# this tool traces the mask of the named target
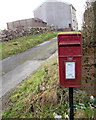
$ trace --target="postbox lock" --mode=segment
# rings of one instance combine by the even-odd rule
[[[73,60],[73,58],[74,57],[70,56],[66,59],[71,60]]]

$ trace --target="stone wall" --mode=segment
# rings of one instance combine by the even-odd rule
[[[11,40],[25,36],[34,35],[39,33],[43,33],[47,32],[56,31],[56,28],[54,26],[51,26],[47,27],[39,27],[25,28],[19,28],[12,30],[4,30],[0,32],[0,41],[2,42]]]

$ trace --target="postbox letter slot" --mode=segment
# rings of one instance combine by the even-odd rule
[[[80,46],[80,43],[62,43],[64,42],[60,43],[59,42],[59,46]]]

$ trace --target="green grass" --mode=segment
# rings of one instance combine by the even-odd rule
[[[48,109],[50,108],[51,110],[51,106],[50,105],[46,106],[42,106],[42,108],[40,108],[43,112],[40,112],[39,108],[36,107],[40,105],[37,104],[42,103],[39,100],[39,94],[42,93],[43,95],[44,91],[40,91],[40,84],[45,81],[47,86],[51,84],[50,83],[55,85],[56,86],[54,83],[55,82],[56,84],[57,80],[56,78],[57,74],[55,76],[54,74],[57,70],[57,64],[56,59],[53,60],[49,62],[46,62],[45,65],[43,65],[35,72],[26,80],[19,86],[18,86],[12,94],[10,98],[10,105],[7,110],[3,113],[3,117],[8,118],[25,118],[23,117],[32,118],[36,118],[41,116],[45,117],[47,113],[46,114],[46,111],[50,111]],[[30,110],[32,104],[34,105],[35,113],[33,111],[33,114]],[[48,72],[50,72],[50,77],[54,75],[51,81],[51,79],[49,77]],[[38,98],[37,101],[37,103],[34,99],[37,97]],[[51,117],[52,115],[50,112],[49,114],[47,115]],[[38,111],[38,115],[36,114],[36,110]],[[43,114],[44,110],[45,112],[44,114]],[[57,89],[57,88],[58,87],[54,88]],[[49,115],[51,114],[51,116]],[[49,69],[51,70],[48,70]]]
[[[3,118],[54,118],[53,114],[54,112],[57,114],[62,116],[62,118],[66,118],[68,115],[68,103],[69,105],[68,98],[68,88],[60,88],[59,85],[58,74],[58,70],[57,57],[54,57],[49,60],[48,60],[36,71],[27,79],[19,86],[14,90],[9,99],[9,106],[3,113]],[[89,97],[90,97],[85,91],[78,89],[74,89],[81,92],[79,93],[75,93],[74,91],[74,103],[77,107],[78,106],[77,110],[75,112],[75,116],[80,117],[92,118],[93,114],[93,110],[88,104],[90,101]],[[41,90],[43,84],[46,87],[45,90]],[[80,106],[79,103],[85,104],[84,105],[84,106],[79,107]],[[79,112],[79,116],[78,114]],[[90,112],[90,116],[89,114]],[[85,109],[82,109],[83,108]]]
[[[3,56],[0,56],[1,59],[3,59],[9,56],[20,53],[24,51],[37,45],[43,42],[51,39],[57,36],[57,32],[48,32],[50,33],[46,33],[34,35],[30,36],[22,37],[18,39],[11,40],[7,42],[0,43],[0,54]]]

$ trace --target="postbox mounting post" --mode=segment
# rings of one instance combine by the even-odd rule
[[[74,120],[74,114],[73,101],[73,88],[70,88],[69,86],[69,105],[70,113],[70,117],[69,115],[70,120]]]

